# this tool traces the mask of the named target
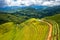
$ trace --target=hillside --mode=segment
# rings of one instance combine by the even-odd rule
[[[50,20],[50,22],[52,22],[54,25],[55,32],[54,33],[57,32],[57,34],[58,36],[57,36],[58,37],[58,40],[60,40],[59,36],[60,37],[60,14],[57,14],[53,16],[49,16],[49,17],[42,18],[43,20]],[[55,28],[55,26],[58,26]],[[56,24],[58,24],[56,25]],[[55,23],[54,23],[55,22]],[[57,30],[57,31],[56,30]],[[56,35],[56,34],[55,35]]]
[[[0,34],[1,36],[0,37],[1,40],[45,40],[45,39],[48,40],[48,39],[50,40],[51,38],[52,40],[60,40],[59,36],[60,37],[60,31],[59,30],[60,30],[60,13],[58,11],[55,10],[54,12],[51,13],[51,11],[49,10],[50,8],[47,9],[45,10],[41,13],[41,10],[38,9],[34,9],[34,8],[26,8],[26,9],[19,10],[18,12],[15,12],[15,13],[5,13],[5,12],[0,12],[0,29],[1,31],[0,31]],[[51,29],[50,32],[49,29]],[[49,37],[50,34],[50,37]],[[47,12],[45,13],[45,12]],[[53,27],[51,28],[51,27]],[[57,9],[58,10],[58,9]],[[48,11],[47,10],[48,10]],[[56,12],[55,11],[56,11]],[[55,13],[54,12],[55,12]],[[50,13],[51,13],[51,14]],[[32,19],[31,19],[32,18]],[[8,34],[8,35],[7,35]],[[9,36],[9,37],[8,37]],[[28,38],[27,38],[28,37]]]
[[[52,16],[46,17],[44,18],[48,20],[53,20],[57,22],[59,25],[60,26],[60,14],[57,14]],[[44,19],[43,17],[42,19]],[[59,27],[59,28],[60,28],[60,27]]]
[[[37,19],[26,16],[23,16],[15,13],[15,14],[9,14],[7,13],[5,14],[4,12],[3,14],[0,14],[0,29],[1,31],[0,31],[0,34],[1,36],[0,36],[0,39],[4,40],[5,39],[5,40],[10,40],[11,39],[11,40],[25,40],[26,39],[26,40],[45,40],[45,39],[48,40],[49,39],[55,40],[56,39],[56,40],[60,40],[60,39],[58,39],[60,37],[59,33],[60,34],[59,28],[60,29],[60,20],[59,17],[60,17],[60,14],[56,14],[56,15],[50,16],[40,19],[38,17]],[[51,38],[49,37],[49,29],[50,27],[49,26],[52,26],[52,29],[51,29],[52,31],[50,31],[51,32],[50,35],[52,35],[52,37]],[[27,30],[29,30],[27,31]],[[13,36],[13,35],[15,35]],[[27,38],[27,37],[29,37]],[[30,18],[31,18],[31,19]],[[28,20],[29,19],[29,20]],[[53,29],[53,30],[52,29]],[[58,35],[58,36],[57,36]],[[9,36],[9,37],[8,36]],[[8,39],[7,38],[8,38]]]
[[[31,19],[30,19],[20,24],[15,24],[12,22],[8,22],[0,25],[0,31],[1,29],[0,33],[1,37],[0,35],[0,40],[43,40],[47,39],[49,27],[46,23],[38,21],[38,19],[33,18]],[[2,26],[2,30],[1,28]],[[3,31],[3,29],[4,29],[4,30]]]
[[[15,26],[17,26],[12,22],[8,22],[0,25],[0,40],[12,40],[12,38],[14,37],[16,30],[15,32],[16,28]]]
[[[53,6],[53,7],[43,7],[43,8],[39,8],[39,7],[38,8],[36,7],[36,8],[34,8],[35,6],[34,7],[27,7],[23,9],[20,9],[13,13],[17,13],[21,15],[28,16],[28,17],[34,17],[34,18],[42,18],[47,16],[51,16],[55,14],[60,14],[60,6]],[[41,6],[40,7],[41,7]],[[37,9],[36,8],[37,8]]]
[[[55,14],[60,14],[60,6],[47,7],[45,6],[33,6],[29,7],[21,7],[23,8],[17,7],[13,7],[9,8],[9,7],[1,9],[7,11],[6,13],[9,13],[18,14],[22,16],[25,16],[37,18],[42,18],[47,16],[51,16]],[[2,11],[0,11],[0,12],[4,12]],[[10,13],[9,11],[10,9]],[[15,8],[16,8],[16,9],[15,10]]]
[[[13,22],[19,24],[23,22],[28,19],[29,19],[29,17],[20,15],[19,14],[15,14],[5,13],[0,13],[0,24],[3,24],[5,22]]]

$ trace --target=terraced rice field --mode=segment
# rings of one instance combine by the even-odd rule
[[[1,34],[0,39],[1,40],[46,40],[48,35],[49,29],[49,25],[47,25],[47,24],[43,22],[39,22],[39,21],[35,19],[32,19],[28,20],[20,24],[17,24],[17,25],[12,22],[10,22],[0,25],[1,28],[2,26],[7,28],[8,29],[10,30],[8,31],[3,34],[0,32],[0,36]],[[7,29],[3,30],[6,31],[6,30]],[[3,31],[2,30],[2,32],[3,32]]]
[[[24,40],[25,39],[25,40],[45,40],[47,36],[48,33],[49,27],[46,23],[39,22],[38,20],[32,19],[32,20],[29,20],[25,22],[25,23],[19,24],[24,27],[24,28],[21,30],[22,36],[21,40]],[[19,40],[18,38],[17,39]],[[19,37],[19,36],[18,37]]]
[[[53,24],[52,36],[52,40],[59,40],[59,26],[57,22],[56,24],[56,22],[51,20],[50,22]]]
[[[53,20],[44,20],[52,24],[53,25],[52,36],[51,35],[52,40],[59,40],[60,39],[59,36],[59,26],[57,22]]]
[[[0,25],[0,40],[12,40],[15,35],[14,36],[15,30],[16,29],[14,23],[13,22],[10,22]],[[2,28],[1,29],[1,27],[2,27]]]

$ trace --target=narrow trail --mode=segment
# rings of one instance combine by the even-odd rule
[[[52,38],[52,24],[43,20],[38,20],[47,24],[48,24],[49,28],[49,32],[47,38],[47,40],[52,40],[51,36]]]

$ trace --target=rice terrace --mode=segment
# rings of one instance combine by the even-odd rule
[[[0,0],[0,40],[60,40],[60,0]]]
[[[17,20],[18,17],[16,15],[13,15],[13,14],[0,14],[0,18],[1,20],[0,21],[2,21],[0,22],[0,34],[1,36],[0,37],[1,40],[58,40],[59,39],[59,28],[58,27],[60,26],[55,21],[52,20],[47,20],[47,18],[37,19],[36,18],[30,18],[30,19],[28,19],[27,21],[26,20],[24,22],[21,23],[17,23],[18,22],[21,21],[20,19],[22,18],[20,18],[19,20]],[[4,15],[5,17],[2,17]],[[24,20],[23,18],[22,20]],[[14,20],[11,19],[14,19]],[[5,23],[4,20],[5,20]],[[15,19],[17,19],[15,20]],[[19,15],[18,15],[19,16]],[[14,17],[14,18],[13,18]],[[17,17],[17,18],[16,17]],[[7,22],[6,21],[7,21]],[[12,22],[13,21],[13,22]],[[1,23],[2,22],[2,23]]]

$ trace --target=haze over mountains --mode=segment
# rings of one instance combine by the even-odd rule
[[[9,12],[13,12],[12,11],[15,12],[18,10],[22,10],[19,8],[24,8],[29,7],[42,10],[43,9],[44,10],[48,8],[55,7],[53,6],[58,6],[59,8],[60,4],[60,0],[0,0],[0,6],[1,4],[0,8],[0,12],[1,11],[5,12],[3,11],[7,12],[5,11]],[[14,10],[15,11],[13,11],[13,10]]]

